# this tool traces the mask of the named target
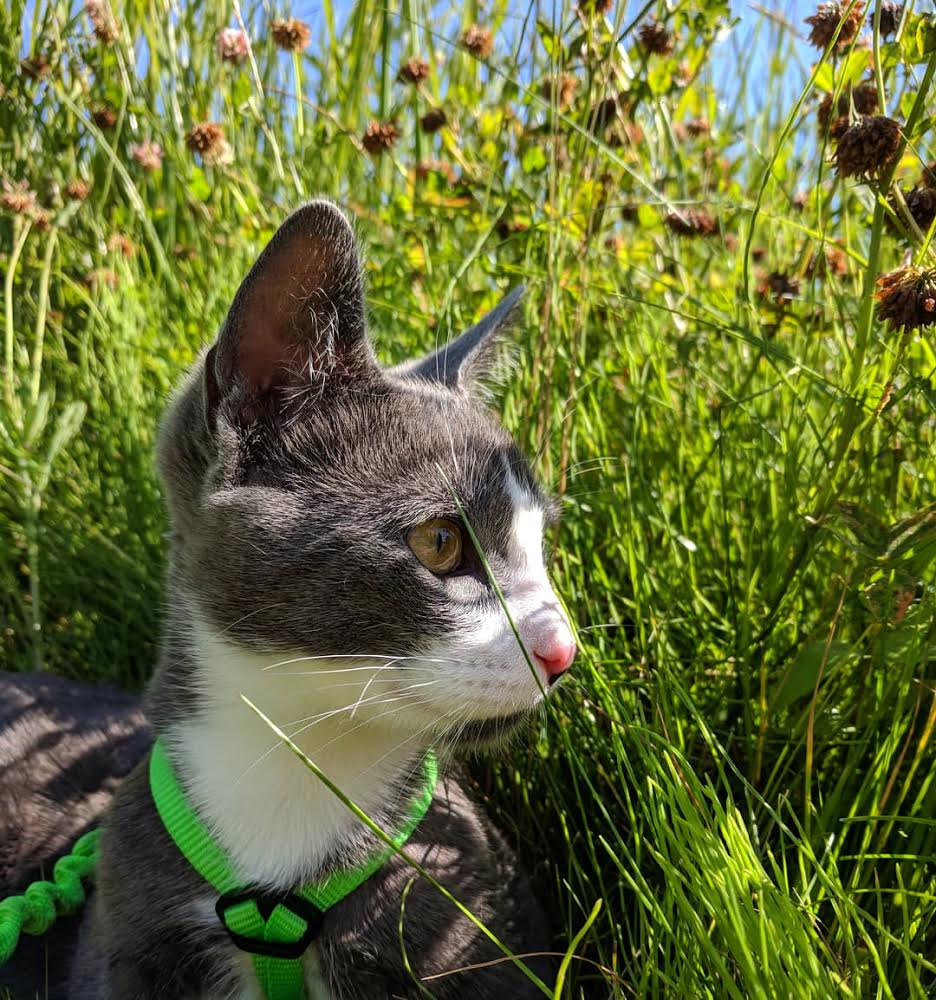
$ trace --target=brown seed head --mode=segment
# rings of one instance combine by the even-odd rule
[[[703,116],[691,119],[685,123],[685,127],[689,135],[694,138],[704,137],[709,135],[711,131],[711,126],[709,120]]]
[[[126,234],[120,233],[113,233],[108,240],[107,247],[109,251],[119,254],[125,258],[131,258],[135,252],[135,247],[132,241]]]
[[[923,170],[921,176],[920,183],[929,188],[936,189],[936,161],[935,161],[928,164]]]
[[[617,119],[618,103],[616,97],[608,97],[596,103],[592,108],[589,117],[591,129],[595,132],[602,132]]]
[[[880,25],[880,35],[885,38],[896,33],[903,15],[903,4],[892,0],[886,0],[881,4]],[[869,15],[869,22],[873,29],[873,8]]]
[[[878,320],[889,324],[890,329],[915,329],[936,324],[936,269],[926,269],[918,267],[906,267],[884,274],[877,279],[878,290],[874,296],[877,300],[876,315]]]
[[[919,186],[909,190],[902,191],[904,202],[911,216],[919,229],[925,234],[936,217],[936,189],[923,186]],[[892,195],[887,201],[898,218],[903,219],[902,214],[899,209],[896,197]],[[893,232],[899,229],[889,215],[887,218],[888,228]]]
[[[73,178],[66,183],[64,190],[66,198],[73,201],[82,201],[86,199],[90,191],[90,184],[85,180],[81,178]]]
[[[429,63],[424,59],[414,55],[405,61],[398,71],[398,80],[405,83],[413,84],[417,84],[423,81],[428,77],[430,69]]]
[[[799,292],[800,286],[799,280],[796,276],[777,271],[773,271],[763,277],[757,287],[758,293],[764,298],[771,298],[779,305],[784,306],[794,299]]]
[[[461,40],[462,46],[474,56],[479,59],[487,59],[493,51],[494,41],[492,31],[476,23],[470,26],[463,34]]]
[[[116,273],[112,270],[104,268],[99,268],[89,272],[84,278],[84,284],[93,289],[98,289],[105,287],[112,289],[116,288],[119,283],[119,279]]]
[[[639,207],[638,203],[629,201],[622,204],[620,208],[621,216],[624,221],[630,223],[636,223],[639,219]]]
[[[825,50],[832,40],[839,25],[844,19],[835,44],[835,51],[841,51],[851,44],[861,29],[864,17],[864,2],[858,2],[846,16],[849,2],[835,2],[820,3],[815,14],[805,19],[805,23],[812,26],[808,37],[809,42],[820,50]]]
[[[109,130],[115,126],[117,119],[117,114],[115,110],[106,104],[102,104],[94,107],[91,111],[91,119],[98,128],[102,130]]]
[[[394,123],[372,120],[367,126],[361,141],[366,151],[373,156],[378,156],[392,148],[398,140],[400,134]]]
[[[91,22],[93,32],[100,42],[106,45],[112,44],[119,36],[119,25],[111,9],[106,0],[86,0],[85,10]]]
[[[637,32],[639,43],[650,53],[660,55],[668,55],[674,50],[675,40],[665,25],[654,18],[642,23]]]
[[[814,250],[811,254],[807,265],[806,272],[809,277],[825,277],[829,276],[842,277],[847,273],[847,255],[841,247],[831,244],[826,244],[821,251]]]
[[[420,117],[420,126],[423,131],[430,134],[437,131],[447,124],[447,117],[444,111],[440,108],[433,108]]]
[[[14,184],[4,178],[0,192],[0,206],[15,214],[35,218],[41,211],[38,202],[36,193],[30,189],[27,181],[23,180]]]
[[[572,103],[579,84],[578,78],[570,73],[561,73],[544,81],[539,92],[544,100],[550,101],[555,100],[558,110],[564,111],[570,107]]]
[[[841,177],[874,178],[886,173],[895,162],[901,145],[901,131],[899,123],[885,116],[863,116],[839,137],[835,155],[836,169]]]
[[[677,212],[670,212],[664,217],[664,222],[671,231],[677,235],[688,237],[709,237],[717,234],[718,228],[717,220],[710,214],[700,209],[687,208]]]
[[[249,40],[247,34],[238,28],[224,27],[217,35],[217,50],[219,58],[226,62],[239,63],[248,57],[249,49]]]
[[[204,155],[217,147],[225,139],[223,127],[219,123],[211,122],[195,124],[186,134],[185,142],[188,149],[193,152]]]
[[[133,158],[142,169],[147,172],[153,172],[159,169],[162,161],[163,153],[160,145],[151,141],[145,141],[141,143],[132,145],[130,151]]]
[[[599,15],[604,16],[610,13],[613,6],[613,0],[579,0],[578,9],[582,16],[587,19]]]
[[[848,126],[852,102],[858,116],[873,115],[878,109],[877,89],[873,83],[863,83],[852,89],[850,94],[846,91],[840,94],[837,104],[834,125],[840,129],[839,134]],[[821,102],[817,110],[817,115],[820,131],[824,133],[829,126],[833,102],[831,94],[827,94]],[[830,129],[831,138],[836,138]]]
[[[23,75],[35,81],[41,80],[50,74],[52,69],[51,64],[44,55],[40,54],[34,57],[25,58],[20,61],[20,70]]]
[[[435,173],[444,176],[449,183],[454,183],[456,177],[455,172],[451,164],[447,161],[435,159],[422,161],[416,165],[415,170],[416,176],[421,179],[425,179],[431,174]]]
[[[271,21],[269,26],[271,35],[276,46],[285,51],[302,51],[308,47],[311,39],[311,30],[308,24],[298,19],[292,18]]]

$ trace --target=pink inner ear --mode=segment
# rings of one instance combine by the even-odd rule
[[[264,392],[287,379],[289,372],[302,362],[328,351],[328,343],[321,340],[329,331],[330,318],[317,316],[315,304],[320,302],[326,308],[331,308],[327,280],[335,276],[329,273],[329,245],[318,237],[298,231],[285,245],[278,246],[253,280],[244,309],[237,352],[239,369],[249,384],[257,391]]]

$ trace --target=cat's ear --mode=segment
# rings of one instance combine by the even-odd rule
[[[359,377],[377,365],[366,332],[362,274],[358,250],[351,226],[337,207],[321,199],[302,206],[282,224],[249,272],[237,292],[217,341],[206,357],[205,383],[209,415],[225,400],[235,420],[247,424],[308,391],[323,392],[333,382]]]
[[[511,290],[499,304],[468,330],[424,358],[404,363],[391,370],[391,374],[406,377],[413,377],[442,384],[452,389],[469,390],[490,375],[497,359],[498,336],[510,322],[525,291],[522,285]]]

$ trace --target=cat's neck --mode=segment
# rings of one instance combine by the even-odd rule
[[[309,879],[326,864],[354,856],[368,840],[363,824],[277,737],[243,701],[242,694],[282,728],[340,789],[383,826],[395,826],[420,778],[426,744],[378,717],[363,721],[346,711],[328,715],[335,697],[319,700],[323,677],[310,675],[309,666],[298,661],[277,669],[263,669],[290,657],[255,654],[224,640],[201,624],[193,625],[187,644],[190,651],[188,687],[193,693],[190,712],[177,713],[158,728],[192,805],[224,848],[244,881],[286,889]],[[341,692],[343,706],[354,702],[353,687]]]

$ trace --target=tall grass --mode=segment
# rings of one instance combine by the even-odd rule
[[[296,58],[272,45],[267,7],[135,0],[117,9],[117,39],[102,43],[84,12],[56,0],[14,1],[0,10],[0,176],[37,194],[6,188],[2,218],[4,364],[0,427],[0,607],[3,666],[142,684],[154,661],[161,607],[165,520],[151,461],[155,423],[172,382],[216,331],[241,275],[284,214],[306,196],[326,192],[354,213],[367,250],[368,300],[380,355],[389,361],[430,348],[521,280],[530,287],[516,371],[502,398],[504,421],[527,445],[565,509],[553,546],[556,583],[578,624],[583,655],[537,739],[504,760],[477,763],[478,782],[521,849],[552,912],[560,952],[604,903],[576,947],[562,991],[573,997],[922,997],[936,988],[936,846],[934,624],[936,361],[931,328],[892,331],[874,317],[876,278],[907,260],[932,267],[932,222],[909,222],[901,206],[929,160],[936,24],[907,6],[898,34],[881,37],[885,4],[874,3],[873,44],[805,49],[803,21],[748,8],[735,24],[725,3],[593,7],[473,5],[449,14],[422,0],[361,1],[344,14],[326,2],[312,45]],[[865,183],[835,173],[835,125],[817,126],[817,103],[828,94],[850,115],[862,79],[870,80],[884,111],[904,124],[900,161]],[[211,165],[186,147],[186,133],[205,120],[221,123],[232,154]],[[253,44],[244,62],[221,61],[215,36],[242,21]],[[672,36],[672,51],[654,55],[637,35],[653,12]],[[474,20],[494,33],[494,53],[479,59],[458,43]],[[382,154],[365,151],[369,121],[394,122],[400,135]],[[395,79],[408,55],[426,57],[430,75],[417,86]],[[132,150],[146,140],[162,147],[161,167],[147,172]],[[428,134],[418,117],[443,107],[448,125]],[[91,185],[84,201],[69,198],[75,179]]]

